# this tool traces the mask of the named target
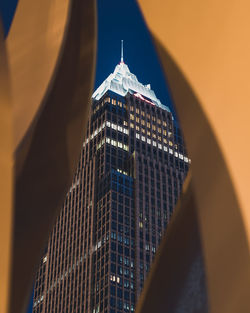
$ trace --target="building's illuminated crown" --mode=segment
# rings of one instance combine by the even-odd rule
[[[135,75],[131,73],[127,65],[123,61],[123,43],[122,45],[121,62],[116,66],[114,72],[109,75],[104,81],[96,90],[91,97],[98,100],[109,90],[110,90],[124,97],[128,92],[132,94],[137,93],[151,100],[153,104],[158,106],[169,111],[170,111],[168,107],[162,104],[160,100],[156,97],[155,93],[151,88],[150,84],[144,85],[140,83]]]

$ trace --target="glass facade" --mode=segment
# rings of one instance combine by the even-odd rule
[[[182,187],[190,162],[187,156],[180,131],[173,123],[172,115],[168,109],[158,105],[145,96],[130,90],[124,95],[113,90],[108,89],[97,98],[93,98],[87,131],[78,167],[71,187],[67,195],[63,208],[51,234],[45,254],[36,278],[33,311],[35,313],[44,312],[111,313],[134,312],[136,303],[164,232],[169,222]]]

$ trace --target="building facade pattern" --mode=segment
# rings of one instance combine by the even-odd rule
[[[113,76],[101,85],[94,94],[89,118],[87,131],[76,174],[59,217],[49,239],[48,246],[40,265],[35,282],[33,312],[76,313],[111,313],[134,312],[136,304],[163,234],[169,222],[182,187],[190,162],[187,156],[180,131],[173,120],[170,110],[162,105],[152,92],[149,85],[143,86],[122,61],[116,68]]]

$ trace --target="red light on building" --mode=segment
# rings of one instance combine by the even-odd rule
[[[137,93],[135,93],[134,96],[141,99],[142,100],[153,105],[156,105],[154,103],[144,98],[141,94]]]

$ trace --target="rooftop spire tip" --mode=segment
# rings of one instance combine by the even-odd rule
[[[123,40],[121,40],[121,63],[124,63],[123,54]]]

